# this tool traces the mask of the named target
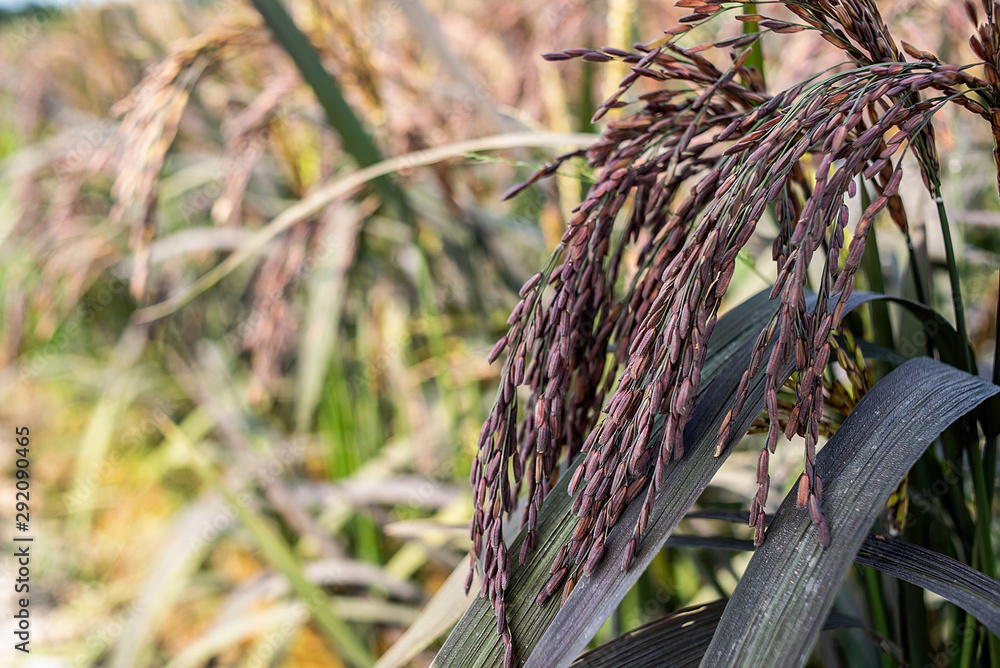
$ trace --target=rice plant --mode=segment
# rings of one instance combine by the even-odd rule
[[[661,37],[632,48],[569,49],[543,56],[550,61],[620,62],[630,66],[617,91],[596,110],[595,121],[614,115],[597,143],[555,162],[507,194],[510,198],[559,169],[562,160],[580,154],[599,175],[569,221],[560,243],[542,269],[527,281],[489,361],[503,360],[500,391],[480,434],[471,480],[475,507],[467,589],[477,583],[484,602],[472,606],[439,655],[439,665],[519,665],[569,665],[636,579],[632,572],[648,564],[718,466],[752,425],[765,434],[747,519],[757,551],[700,660],[702,665],[798,665],[803,663],[833,604],[833,595],[890,494],[914,465],[958,472],[938,521],[970,532],[956,535],[945,559],[989,589],[990,612],[956,600],[913,576],[893,574],[949,598],[989,627],[963,624],[956,662],[997,665],[995,556],[991,526],[997,446],[997,403],[980,404],[1000,391],[995,353],[992,383],[977,377],[978,351],[971,348],[935,137],[935,115],[952,106],[978,117],[977,130],[992,142],[1000,176],[1000,7],[965,3],[977,62],[954,64],[893,37],[872,0],[830,0],[745,3],[680,0],[689,13]],[[920,353],[942,360],[900,360],[886,325],[861,331],[848,315],[860,304],[887,296],[853,291],[880,216],[887,216],[912,249],[902,182],[918,178],[936,207],[945,246],[955,324]],[[806,32],[840,50],[842,61],[775,93],[767,89],[759,55],[760,41]],[[720,311],[744,248],[755,237],[771,242],[775,281],[720,341]],[[775,518],[768,518],[769,460],[782,440],[802,439],[803,465],[797,485]],[[708,25],[733,18],[757,29],[690,46],[685,35],[704,35]],[[924,322],[937,322],[917,262],[910,266],[918,301],[902,303]],[[911,451],[889,463],[855,447],[869,440],[872,448]],[[906,634],[885,629],[887,640],[904,646],[905,660],[920,665]],[[812,556],[800,569],[774,570],[777,555]],[[483,607],[491,608],[497,642],[483,646]],[[841,503],[852,494],[873,495],[868,508],[849,513]],[[870,380],[865,357],[899,368]],[[780,580],[794,583],[785,600],[770,596]],[[515,538],[503,525],[512,514],[521,524]],[[882,343],[877,353],[860,346],[865,335]],[[783,531],[804,518],[809,530]],[[758,229],[765,218],[774,233]]]
[[[77,666],[522,665],[996,665],[1000,611],[995,571],[996,388],[995,349],[999,203],[991,161],[996,90],[995,8],[973,7],[973,42],[964,5],[947,0],[856,2],[594,3],[230,0],[223,2],[121,3],[0,14],[0,423],[41,425],[32,480],[44,553],[32,573],[37,644],[12,666],[51,662]],[[687,14],[659,39],[627,48],[627,42]]]

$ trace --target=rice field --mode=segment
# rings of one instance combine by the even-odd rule
[[[612,142],[648,129],[626,121],[628,110],[608,100],[646,101],[652,117],[670,103],[659,78],[636,73],[634,88],[618,86],[634,70],[633,45],[654,39],[690,10],[658,2],[325,0],[88,3],[0,12],[0,560],[1,609],[30,611],[30,654],[5,611],[0,655],[3,666],[46,668],[429,666],[451,629],[482,590],[496,613],[491,631],[503,636],[508,568],[531,551],[543,502],[606,408],[613,421],[636,418],[627,441],[647,443],[652,412],[615,392],[622,377],[605,373],[606,358],[624,359],[631,342],[646,363],[660,355],[679,364],[657,396],[683,456],[682,432],[701,374],[705,341],[660,350],[656,330],[591,327],[601,300],[635,286],[634,311],[666,310],[648,258],[658,250],[629,246],[630,184],[607,184]],[[825,526],[804,440],[769,450],[796,402],[795,388],[772,385],[767,407],[697,501],[697,513],[678,520],[692,546],[676,541],[659,550],[591,642],[591,648],[675,611],[732,596],[751,554],[698,543],[696,537],[761,542],[766,517],[792,492],[817,505],[811,522]],[[943,111],[936,126],[943,194],[950,204],[965,318],[983,377],[996,363],[1000,204],[989,137],[959,108]],[[936,224],[935,203],[917,176],[886,178],[884,195],[863,216],[879,233],[873,284],[858,245],[850,260],[863,288],[915,298],[910,261],[917,259],[929,291],[928,302],[953,319],[948,245]],[[547,564],[543,599],[568,596],[566,557],[589,574],[600,564],[607,535],[629,503],[652,510],[656,487],[641,473],[656,464],[644,446],[622,451],[612,466],[595,453],[571,483],[582,519],[556,565]],[[715,317],[797,271],[815,286],[837,279],[820,268],[772,263],[772,243],[782,233],[775,221],[733,253],[724,290],[703,296],[691,273],[670,276],[687,296],[668,305],[704,333]],[[960,61],[975,61],[961,4],[946,0],[878,3],[891,29],[904,40]],[[897,648],[868,640],[879,621],[870,616],[867,566],[856,568],[837,600],[865,623],[823,633],[810,666],[881,665]],[[825,349],[840,365],[828,391],[837,416],[812,425],[825,443],[881,374],[848,332]],[[764,39],[758,71],[779,91],[823,68],[836,68],[843,54],[798,34]],[[927,651],[947,655],[959,610],[929,595]],[[605,244],[588,275],[584,265],[555,265],[551,253],[593,240],[571,234],[602,223]],[[538,473],[523,489],[493,484],[517,442],[529,455],[510,465]],[[30,606],[21,605],[14,536],[30,536]],[[692,40],[740,40],[739,23],[710,22],[692,31]],[[897,191],[911,202],[907,237],[889,211],[877,216]],[[724,248],[717,238],[698,238],[705,265],[719,266]],[[595,188],[623,189],[617,210],[595,209]],[[762,101],[752,81],[726,104],[750,110]],[[469,552],[501,565],[472,583]],[[569,386],[568,355],[532,356],[535,336],[546,352],[573,350],[574,386]],[[497,538],[530,527],[522,555]],[[672,208],[694,191],[681,172]],[[911,507],[933,486],[911,478]],[[858,330],[877,330],[878,310],[860,317]],[[709,64],[692,65],[685,80],[703,82]],[[553,399],[571,406],[572,420],[556,420]],[[30,490],[23,530],[15,493]],[[921,355],[926,341],[909,338],[895,343]],[[717,514],[750,511],[750,522],[732,523]],[[532,415],[530,435],[516,433],[519,416]],[[771,143],[767,160],[779,160],[786,145]],[[798,175],[803,192],[815,185],[815,173]],[[876,96],[861,84],[835,92]]]

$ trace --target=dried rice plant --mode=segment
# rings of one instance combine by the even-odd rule
[[[131,216],[133,222],[130,247],[134,257],[134,267],[130,289],[136,300],[145,297],[149,268],[150,244],[155,236],[158,187],[167,153],[175,138],[192,89],[211,62],[222,56],[221,52],[261,43],[264,37],[262,31],[237,28],[222,28],[206,32],[175,49],[171,55],[150,71],[136,88],[108,112],[113,116],[123,116],[119,129],[124,151],[119,162],[112,193],[115,203],[109,215],[111,222],[117,224]]]

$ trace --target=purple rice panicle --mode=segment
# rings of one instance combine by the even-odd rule
[[[630,502],[645,497],[620,567],[628,570],[636,555],[669,464],[684,455],[683,431],[699,389],[707,345],[739,254],[769,206],[779,229],[772,250],[778,273],[770,297],[781,302],[775,316],[760,335],[733,404],[718,433],[717,456],[739,438],[730,425],[743,408],[751,377],[766,372],[767,443],[760,453],[750,518],[758,545],[763,539],[769,482],[768,461],[781,435],[805,437],[805,462],[798,504],[808,509],[824,546],[831,532],[821,509],[822,482],[814,471],[815,449],[824,424],[824,373],[831,356],[830,334],[839,326],[872,222],[883,209],[904,232],[907,218],[897,193],[902,178],[901,151],[913,150],[928,188],[938,172],[930,116],[950,101],[988,118],[991,111],[967,92],[981,90],[986,82],[907,44],[903,49],[917,62],[906,62],[871,0],[782,2],[804,22],[797,24],[756,15],[739,17],[775,34],[813,30],[847,54],[854,66],[831,71],[770,96],[745,61],[761,32],[682,49],[676,37],[720,11],[719,4],[681,0],[692,12],[660,39],[627,51],[608,47],[545,54],[546,60],[624,61],[632,67],[618,88],[596,111],[595,120],[626,104],[621,100],[641,78],[661,86],[637,96],[634,113],[613,121],[584,155],[600,177],[577,208],[546,267],[526,282],[508,321],[510,329],[489,355],[492,363],[507,350],[497,401],[481,432],[472,474],[475,506],[469,584],[478,561],[484,573],[481,593],[493,602],[508,665],[516,661],[503,601],[512,567],[500,523],[523,491],[527,504],[520,519],[526,533],[518,559],[522,564],[535,544],[538,512],[559,474],[559,462],[584,454],[569,484],[577,524],[537,599],[541,605],[562,588],[564,601],[581,575],[589,575],[602,561],[608,536]],[[877,196],[852,226],[845,198],[855,196],[859,178],[872,184]],[[814,306],[808,307],[804,293],[807,270],[819,250],[825,267]],[[509,197],[554,171],[568,154],[507,193]],[[729,52],[732,64],[720,70],[703,52]],[[794,394],[778,399],[791,369]],[[528,388],[523,411],[517,402],[519,386]],[[615,290],[627,269],[625,290]]]

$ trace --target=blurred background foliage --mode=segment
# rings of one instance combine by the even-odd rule
[[[655,37],[684,10],[631,0],[477,3],[464,0],[291,0],[284,4],[375,143],[389,181],[350,182],[362,162],[249,0],[216,2],[138,2],[67,9],[32,8],[0,14],[0,417],[5,435],[24,423],[32,429],[33,653],[11,658],[15,666],[332,666],[372,662],[397,644],[380,665],[428,665],[440,635],[461,611],[471,503],[467,480],[480,426],[494,398],[498,370],[484,361],[517,299],[516,290],[544,261],[592,176],[582,161],[567,162],[556,177],[503,204],[499,195],[553,157],[587,144],[592,111],[623,75],[618,65],[544,63],[539,54],[572,46],[624,45]],[[1000,218],[987,135],[961,131],[968,118],[945,116],[939,130],[969,309],[970,338],[979,350],[991,351],[1000,249]],[[597,640],[601,641],[671,610],[729,594],[749,556],[666,547]],[[970,61],[961,5],[945,0],[880,2],[894,32],[953,61]],[[835,62],[836,53],[792,36],[764,53],[768,84],[776,90]],[[755,489],[756,448],[732,456],[705,495],[711,507],[743,508]],[[950,312],[940,233],[922,224],[932,204],[914,183],[908,186],[926,209],[910,213],[920,257],[933,271],[938,308]],[[888,292],[907,293],[907,248],[888,222],[879,240]],[[769,243],[747,251],[729,296],[736,301],[765,287],[755,261],[770,255]],[[793,447],[771,460],[779,502],[802,466]],[[823,635],[824,665],[853,665],[845,649],[858,630]],[[742,528],[701,518],[684,522],[689,532],[748,537]],[[0,556],[0,597],[12,597],[13,558]],[[417,633],[397,642],[439,590]],[[13,449],[0,447],[0,467],[11,469]],[[13,480],[4,476],[0,496],[13,499]]]

